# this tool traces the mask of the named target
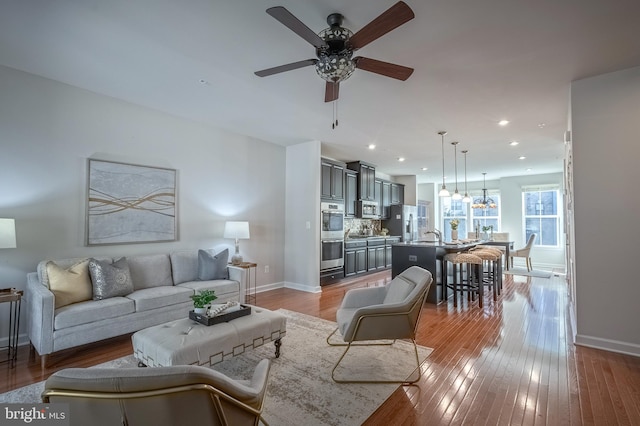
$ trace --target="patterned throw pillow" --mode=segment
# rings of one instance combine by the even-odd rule
[[[127,261],[124,256],[117,261],[111,264],[109,262],[101,261],[92,258],[89,261],[89,270],[93,287],[93,300],[99,300],[119,296],[124,296],[133,292],[133,285]]]
[[[88,267],[89,259],[86,259],[73,265],[67,269],[63,268],[51,261],[46,264],[46,269],[49,281],[49,288],[54,293],[55,299],[55,308],[57,308],[82,301],[91,300],[92,294],[92,287]]]
[[[204,250],[198,250],[198,280],[206,280],[227,279],[228,277],[227,265],[228,261],[228,248],[215,255],[212,255]]]

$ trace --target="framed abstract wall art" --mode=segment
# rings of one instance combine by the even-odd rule
[[[86,228],[87,246],[97,245],[160,242],[173,241],[177,240],[176,193],[176,170],[172,169],[138,165],[100,160],[88,159],[88,191]]]

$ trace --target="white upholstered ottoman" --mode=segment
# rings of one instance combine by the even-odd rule
[[[173,321],[141,330],[132,335],[134,354],[139,363],[150,367],[180,365],[189,365],[212,366],[222,361],[242,354],[245,350],[255,348],[273,340],[275,347],[275,356],[279,358],[281,339],[286,333],[286,317],[279,313],[251,305],[251,314],[223,323],[207,326],[187,318]]]

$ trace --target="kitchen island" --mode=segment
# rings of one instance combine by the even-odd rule
[[[433,281],[426,299],[429,303],[437,304],[443,301],[443,262],[444,256],[448,253],[466,251],[482,242],[477,242],[461,244],[454,244],[422,241],[396,243],[392,247],[392,278],[398,275],[411,266],[419,266],[430,271],[433,276]]]

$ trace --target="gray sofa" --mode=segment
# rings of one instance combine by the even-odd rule
[[[39,263],[36,271],[27,275],[26,302],[28,325],[28,334],[31,344],[31,351],[36,350],[41,357],[42,367],[46,366],[47,355],[62,350],[137,331],[152,326],[188,316],[189,310],[193,309],[193,302],[190,298],[196,291],[207,289],[214,290],[217,297],[216,304],[231,301],[245,302],[246,270],[228,265],[228,278],[206,281],[198,280],[198,249],[161,254],[126,257],[133,286],[133,292],[125,296],[112,297],[100,300],[87,300],[55,308],[55,295],[49,288],[49,279],[46,266],[50,259]],[[53,260],[56,265],[65,268],[78,263],[82,258]],[[116,259],[95,257],[113,263]]]

